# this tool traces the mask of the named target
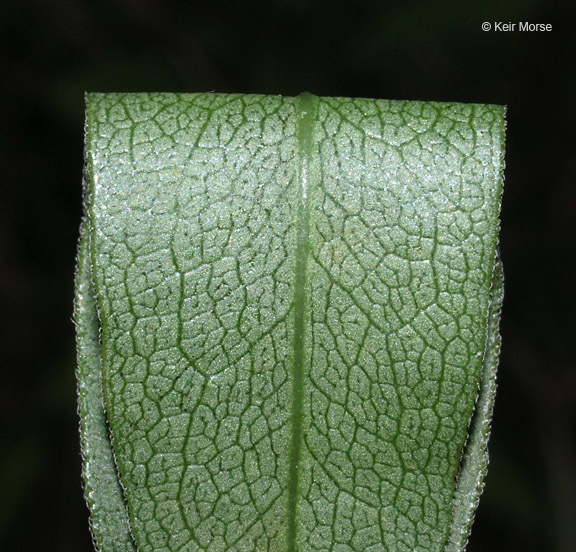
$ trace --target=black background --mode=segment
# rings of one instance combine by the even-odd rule
[[[572,551],[576,549],[576,371],[574,365],[575,317],[574,236],[576,162],[575,129],[576,74],[574,70],[575,20],[567,4],[540,1],[466,2],[310,2],[295,0],[177,5],[159,0],[131,0],[84,2],[65,0],[0,3],[1,116],[0,251],[1,366],[0,405],[0,549],[5,550],[92,551],[82,493],[75,398],[73,325],[71,321],[75,251],[80,218],[84,91],[213,91],[295,95],[302,91],[327,95],[508,104],[507,168],[502,218],[501,250],[506,273],[506,297],[502,324],[503,348],[491,446],[491,465],[468,551]],[[481,31],[482,21],[552,23],[553,31],[545,33]]]

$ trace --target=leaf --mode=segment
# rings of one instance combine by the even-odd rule
[[[104,409],[102,393],[98,314],[95,301],[95,290],[91,275],[90,256],[90,237],[87,226],[82,224],[76,279],[75,315],[78,346],[78,368],[77,373],[79,410],[81,417],[80,429],[83,458],[83,474],[85,497],[92,514],[91,519],[91,530],[97,550],[127,552],[136,550],[130,534],[128,516],[121,486],[117,472]]]
[[[77,277],[78,372],[85,488],[98,550],[277,551],[463,551],[482,487],[499,349],[498,323],[502,293],[501,269],[496,254],[504,143],[504,108],[497,106],[315,97],[307,94],[296,98],[210,94],[91,94],[87,96],[85,216]]]

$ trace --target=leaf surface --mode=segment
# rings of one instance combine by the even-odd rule
[[[326,98],[303,95],[297,98],[209,94],[88,95],[86,159],[86,213],[78,274],[79,372],[85,476],[95,538],[101,550],[288,551],[445,551],[464,548],[482,485],[499,344],[498,330],[501,278],[496,252],[503,161],[504,109],[498,106]],[[106,544],[106,533],[117,534],[117,545]],[[99,481],[99,469],[111,479],[106,486]],[[98,451],[101,468],[91,469]],[[104,521],[113,510],[115,523]]]

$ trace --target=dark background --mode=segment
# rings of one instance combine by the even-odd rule
[[[86,509],[82,496],[75,396],[72,306],[75,249],[80,220],[84,91],[215,91],[294,95],[304,91],[327,95],[508,104],[507,170],[502,218],[501,250],[506,272],[506,298],[502,323],[503,349],[491,444],[491,465],[468,551],[572,551],[576,549],[576,405],[574,266],[576,149],[574,144],[576,83],[574,56],[576,22],[567,5],[541,1],[465,2],[317,2],[272,0],[226,6],[218,3],[177,5],[159,0],[130,0],[87,2],[64,0],[13,2],[0,3],[1,116],[0,251],[1,370],[0,406],[0,550],[91,551]],[[482,32],[483,21],[552,23],[550,33]]]

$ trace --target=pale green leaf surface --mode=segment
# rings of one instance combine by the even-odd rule
[[[90,504],[94,537],[103,550],[129,549],[131,530],[139,550],[241,551],[462,551],[482,486],[499,344],[500,268],[494,269],[503,165],[504,109],[497,106],[327,98],[221,95],[111,94],[87,96],[87,213],[76,303],[92,310],[79,332],[80,384],[91,373],[93,404],[100,404],[98,435],[108,436],[100,392],[100,357],[106,412],[113,440],[90,440],[91,406],[81,407],[85,463],[91,463],[91,447],[104,450],[103,473],[118,475]],[[117,511],[118,548],[104,544],[108,512]],[[85,467],[87,495],[100,486],[98,475]],[[96,343],[101,331],[101,353],[85,351]],[[94,316],[92,276],[100,323]]]
[[[78,343],[78,367],[77,374],[79,411],[81,418],[81,441],[83,461],[83,473],[85,497],[92,513],[91,520],[91,529],[95,545],[100,550],[119,552],[132,552],[136,550],[131,537],[126,507],[114,460],[102,397],[101,365],[99,339],[99,324],[95,301],[95,288],[92,280],[89,249],[91,240],[85,223],[82,228],[76,279],[75,317]]]

